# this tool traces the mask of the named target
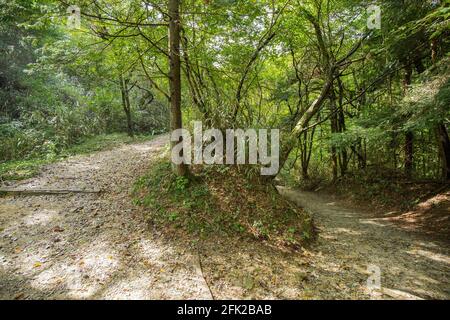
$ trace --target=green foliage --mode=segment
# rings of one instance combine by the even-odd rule
[[[135,184],[133,192],[135,204],[144,206],[149,223],[166,227],[170,230],[182,234],[186,233],[190,237],[204,239],[216,236],[242,236],[254,238],[285,246],[294,247],[306,243],[313,233],[311,220],[307,214],[298,211],[295,207],[288,203],[271,187],[256,181],[250,181],[238,174],[228,170],[224,173],[214,168],[199,169],[190,180],[184,177],[178,177],[172,173],[170,164],[165,159],[153,163],[147,175],[138,179]]]
[[[59,10],[66,12],[56,1],[44,1],[0,0],[0,115],[0,163],[7,161],[17,161],[47,158],[51,160],[72,146],[79,144],[85,139],[95,135],[127,131],[127,118],[124,112],[115,67],[114,55],[107,51],[98,52],[99,46],[85,46],[97,39],[89,34],[71,34],[66,28],[66,20],[51,16]],[[135,90],[130,92],[130,99],[133,106],[131,116],[134,121],[134,130],[136,134],[154,134],[167,131],[168,118],[166,105],[152,95],[150,91]]]
[[[193,0],[181,3],[182,23],[182,101],[184,125],[188,127],[191,120],[204,120],[205,126],[221,128],[279,128],[282,133],[282,149],[292,148],[281,174],[292,184],[301,183],[314,189],[323,181],[338,178],[368,166],[385,167],[396,172],[406,168],[408,157],[405,150],[406,133],[413,133],[413,178],[440,178],[443,161],[435,135],[436,125],[448,127],[449,109],[448,57],[449,41],[449,2],[380,0],[375,2],[383,9],[381,30],[367,30],[367,7],[372,1],[347,0],[286,2],[280,1],[211,1]],[[0,0],[0,139],[0,161],[58,158],[66,150],[92,136],[121,132],[153,134],[168,131],[169,60],[167,52],[166,1],[156,0],[145,6],[138,0],[122,1],[103,0],[98,3],[86,0],[76,2],[84,14],[80,30],[69,30],[66,25],[66,6],[59,1]],[[304,134],[293,133],[312,105],[323,94],[323,102],[304,126]],[[193,188],[190,181],[176,178],[169,189],[177,195]],[[330,68],[334,70],[332,85],[328,92],[323,93]],[[246,179],[251,179],[257,170],[245,170]],[[186,200],[187,207],[194,204]]]
[[[450,119],[450,58],[446,57],[422,75],[420,77],[402,102],[400,113],[408,115],[408,120],[405,124],[409,130],[425,130],[434,126],[446,119]]]

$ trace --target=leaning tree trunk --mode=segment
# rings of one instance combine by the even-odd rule
[[[181,97],[181,75],[180,52],[180,17],[179,12],[180,0],[168,0],[168,11],[170,19],[169,26],[170,71],[169,75],[170,89],[170,102],[171,106],[170,110],[171,120],[171,130],[173,131],[182,128]],[[174,172],[180,176],[186,176],[188,173],[188,168],[186,164],[181,164],[177,165],[174,165]],[[172,141],[171,144],[172,148],[182,141]]]

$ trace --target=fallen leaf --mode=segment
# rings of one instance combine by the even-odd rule
[[[22,299],[25,295],[24,293],[21,293],[17,294],[14,298],[14,300],[18,300]]]

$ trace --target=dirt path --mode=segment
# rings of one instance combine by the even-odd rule
[[[21,299],[88,298],[124,299],[129,298],[143,299],[210,298],[210,294],[198,267],[197,256],[185,246],[175,247],[161,240],[157,232],[150,232],[137,208],[132,205],[129,196],[129,190],[136,178],[144,173],[151,157],[159,156],[166,143],[167,137],[160,137],[148,142],[135,145],[125,145],[114,150],[100,152],[87,156],[79,156],[45,167],[39,176],[18,184],[18,188],[45,188],[56,189],[63,188],[92,190],[99,189],[104,191],[100,194],[86,194],[0,197],[0,299],[11,298]]]
[[[65,161],[44,167],[39,176],[13,186],[19,188],[32,188],[102,190],[101,194],[89,194],[10,196],[0,198],[0,299],[210,299],[212,291],[215,298],[330,299],[383,298],[450,298],[449,244],[415,234],[405,232],[365,214],[346,210],[314,194],[285,190],[281,192],[313,213],[320,232],[318,242],[311,248],[295,252],[285,252],[261,242],[249,239],[222,239],[222,243],[212,243],[202,249],[200,255],[182,240],[163,237],[159,232],[148,227],[139,208],[132,206],[129,191],[135,179],[147,171],[150,158],[160,156],[167,142],[167,135],[145,143],[124,146],[86,156],[76,156]],[[367,290],[368,265],[379,266],[383,293]]]
[[[359,297],[363,288],[356,289],[359,277],[371,267],[369,274],[374,275],[378,267],[381,275],[381,290],[365,290],[368,295],[374,298],[418,299],[423,298],[450,299],[450,248],[449,241],[432,239],[428,236],[401,230],[398,226],[382,221],[383,216],[359,212],[341,207],[330,199],[325,196],[312,193],[289,190],[281,188],[281,192],[285,194],[288,198],[312,213],[319,229],[319,238],[314,250],[316,272],[323,274],[322,278],[327,279],[327,271],[335,269],[336,279],[328,279],[331,287],[341,287],[343,291],[348,291],[346,297]],[[354,289],[350,288],[352,283],[356,285]]]

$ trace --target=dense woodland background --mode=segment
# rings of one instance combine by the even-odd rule
[[[450,169],[450,0],[0,0],[0,299],[449,299]],[[169,132],[182,127],[192,130],[193,121],[202,121],[204,128],[280,129],[280,172],[274,177],[262,177],[258,165],[175,165],[170,161]],[[381,8],[381,28],[369,28],[376,12],[369,8]]]
[[[449,24],[450,6],[448,1],[398,0],[363,1],[343,0],[273,1],[210,0],[163,1],[113,0],[75,1],[81,10],[81,28],[75,29],[67,25],[69,3],[65,1],[0,0],[0,163],[2,178],[14,177],[22,162],[50,161],[89,138],[114,133],[133,135],[151,135],[169,131],[169,103],[175,89],[169,90],[174,54],[181,59],[181,109],[185,126],[189,127],[191,120],[203,120],[205,126],[220,128],[280,128],[282,132],[282,178],[288,182],[313,188],[324,182],[340,181],[346,177],[355,177],[362,181],[393,178],[408,181],[444,181],[450,179],[450,143],[448,132],[450,114],[449,59]],[[381,29],[368,30],[368,7],[373,4],[381,6]],[[179,56],[168,48],[168,26],[175,22],[181,47]],[[179,7],[180,19],[175,19],[173,14]]]

